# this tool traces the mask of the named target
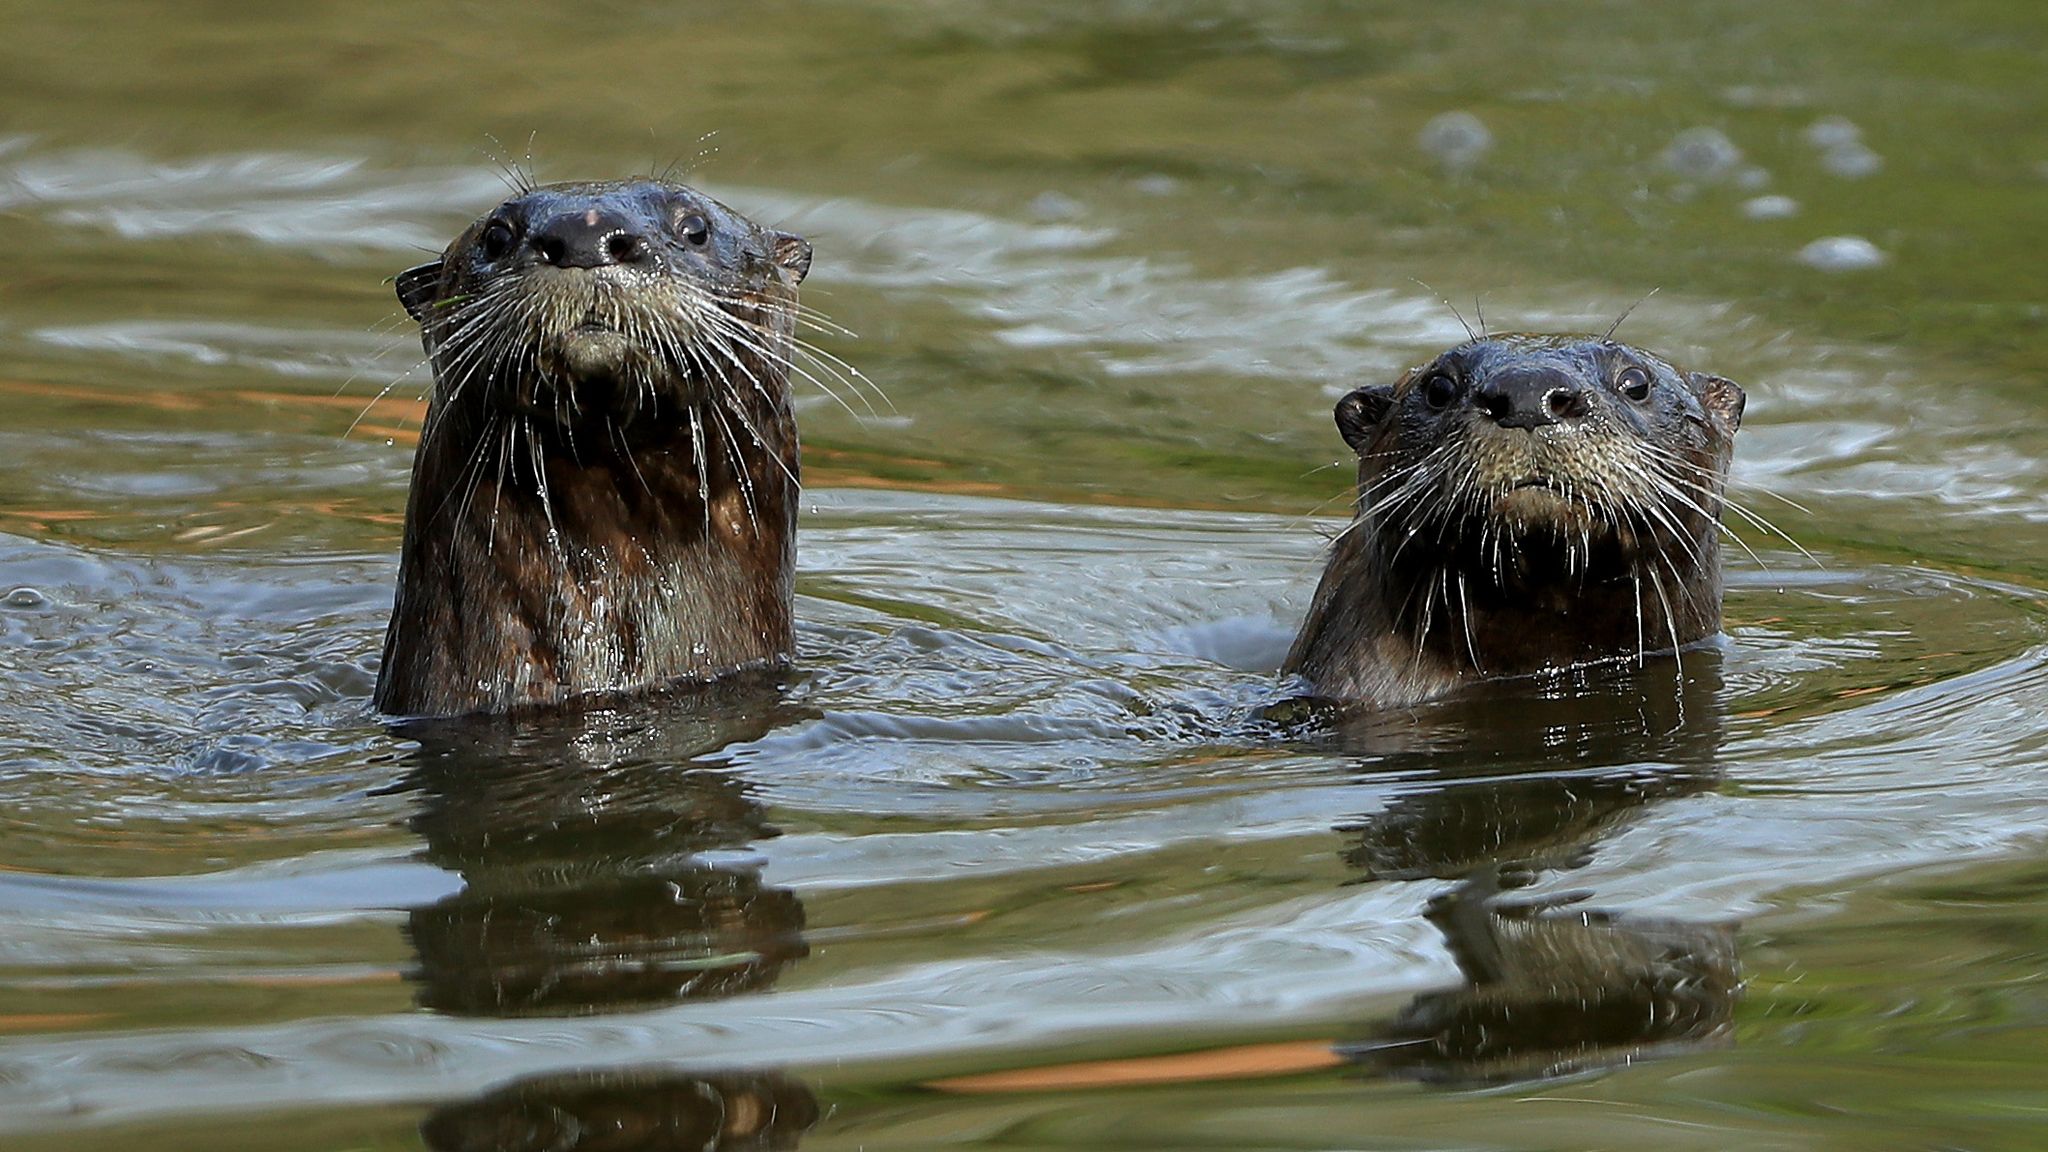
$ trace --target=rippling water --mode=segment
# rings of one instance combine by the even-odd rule
[[[154,10],[10,10],[10,105],[0,123],[0,700],[0,1142],[11,1148],[1799,1147],[2032,1148],[2046,1123],[2048,492],[2037,227],[2048,156],[2037,67],[2048,33],[2025,4],[1826,16],[1725,3],[1669,12],[1133,3],[1086,10],[1019,2],[961,8],[890,3],[441,12],[367,6],[199,21]],[[550,180],[685,163],[721,199],[817,244],[806,299],[860,335],[818,337],[886,393],[806,391],[798,670],[780,679],[547,723],[388,725],[369,710],[424,375],[386,279],[504,194],[486,153],[528,164]],[[1622,334],[1750,389],[1736,472],[1744,504],[1784,531],[1737,525],[1724,638],[1674,660],[1564,674],[1323,731],[1263,712],[1346,491],[1329,403],[1464,336],[1465,325],[1602,330],[1649,291]]]

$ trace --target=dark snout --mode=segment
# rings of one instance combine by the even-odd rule
[[[649,258],[651,247],[644,223],[600,204],[570,205],[538,224],[528,233],[527,243],[540,262],[557,267],[594,268],[608,265],[642,263]]]
[[[1483,381],[1473,392],[1473,404],[1486,416],[1502,427],[1525,429],[1572,422],[1583,419],[1589,411],[1589,398],[1584,387],[1573,375],[1562,369],[1544,365],[1529,365],[1506,368]]]

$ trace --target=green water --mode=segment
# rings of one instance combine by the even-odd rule
[[[11,1149],[756,1148],[2035,1148],[2048,1141],[2048,772],[2048,407],[2040,365],[2048,348],[2048,11],[2031,4],[905,3],[705,5],[0,5],[0,404],[0,654],[0,1143]],[[554,181],[666,169],[817,246],[804,300],[858,335],[816,339],[886,391],[886,401],[803,397],[802,679],[770,705],[640,709],[479,749],[388,730],[368,710],[424,376],[388,280],[505,195],[505,165]],[[1749,389],[1735,472],[1743,500],[1810,551],[1746,528],[1731,561],[1727,643],[1668,664],[1405,714],[1349,742],[1270,740],[1235,720],[1263,699],[1346,489],[1330,403],[1486,326],[1601,331],[1630,308],[1621,335]],[[1499,870],[1624,927],[1559,934],[1587,955],[1663,946],[1742,991],[1696,998],[1718,1023],[1678,1042],[1560,1062],[1554,1052],[1422,1076],[1360,1054],[1465,976],[1441,903]],[[1849,235],[1875,263],[1833,268],[1808,245]]]

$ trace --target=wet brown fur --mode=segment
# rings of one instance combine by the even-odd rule
[[[1406,374],[1397,384],[1356,389],[1337,404],[1337,425],[1359,456],[1357,516],[1336,542],[1306,620],[1283,667],[1306,680],[1312,694],[1381,709],[1417,703],[1479,680],[1682,648],[1718,631],[1721,617],[1720,522],[1727,470],[1744,400],[1741,388],[1719,377],[1683,372],[1652,354],[1601,338],[1507,335],[1475,339]],[[1641,400],[1623,389],[1646,383]]]
[[[401,275],[397,290],[421,328],[436,379],[415,460],[396,597],[375,699],[380,710],[407,715],[502,711],[627,694],[786,661],[793,651],[792,585],[799,460],[789,384],[798,285],[809,265],[809,246],[797,237],[760,228],[692,189],[656,180],[531,188],[471,225],[439,259]]]

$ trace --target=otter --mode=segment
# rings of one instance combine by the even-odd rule
[[[789,384],[800,284],[813,255],[804,238],[759,226],[694,189],[659,179],[527,187],[469,226],[439,258],[399,274],[396,294],[419,326],[435,379],[413,464],[397,586],[374,702],[382,712],[410,716],[500,712],[605,699],[787,663],[793,652],[792,597],[800,457]]]
[[[1681,370],[1654,355],[1608,338],[1513,334],[1473,338],[1387,385],[1362,386],[1338,400],[1337,429],[1359,458],[1355,516],[1336,542],[1301,630],[1283,665],[1318,697],[1370,709],[1405,708],[1479,681],[1682,648],[1717,632],[1721,623],[1720,522],[1728,467],[1746,396],[1738,384],[1717,376]]]

